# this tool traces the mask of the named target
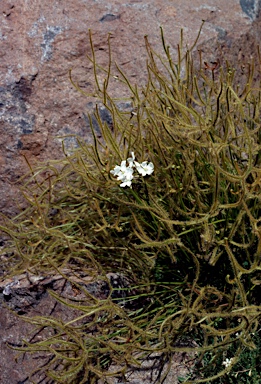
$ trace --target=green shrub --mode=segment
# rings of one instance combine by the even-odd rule
[[[102,120],[97,106],[95,114],[101,134],[98,138],[91,115],[90,122],[93,138],[91,145],[77,137],[78,148],[58,161],[49,161],[48,165],[39,165],[24,182],[23,192],[29,207],[0,228],[13,240],[13,274],[27,270],[36,274],[60,273],[71,281],[64,271],[69,269],[79,280],[83,276],[92,276],[93,281],[106,281],[110,291],[105,299],[90,293],[84,284],[72,282],[82,294],[80,299],[72,297],[61,298],[54,292],[49,292],[62,304],[78,311],[79,315],[67,323],[52,317],[27,319],[40,328],[50,329],[51,336],[41,341],[27,342],[22,350],[29,352],[45,351],[50,357],[49,363],[42,368],[47,376],[59,383],[94,383],[98,379],[121,372],[123,376],[129,366],[138,366],[142,359],[154,352],[162,354],[162,364],[170,363],[174,351],[195,352],[195,376],[185,379],[186,383],[221,382],[223,376],[232,377],[231,369],[240,369],[240,355],[254,352],[256,341],[253,336],[260,324],[260,298],[259,294],[261,237],[260,216],[261,209],[260,188],[261,184],[260,151],[260,87],[252,82],[255,76],[254,67],[250,62],[245,83],[239,85],[234,82],[236,70],[227,65],[208,69],[200,61],[197,68],[192,62],[192,49],[183,51],[182,42],[178,47],[178,59],[174,62],[162,32],[162,39],[165,56],[156,54],[145,37],[148,56],[148,83],[141,88],[131,84],[119,67],[117,76],[112,75],[112,60],[110,54],[108,68],[101,68],[97,63],[90,33],[95,86],[94,96],[103,104],[111,118],[111,126]],[[133,108],[123,111],[117,100],[111,97],[108,90],[110,81],[117,78],[129,90],[129,101]],[[117,296],[109,278],[109,273],[117,273],[126,283]],[[185,346],[180,340],[195,339],[198,347]],[[144,176],[139,171],[143,162],[150,172]],[[84,93],[74,81],[71,73],[71,79],[77,89]],[[106,78],[102,84],[98,80],[102,75]],[[128,159],[127,171],[122,162]],[[232,358],[230,366],[222,364]],[[133,165],[134,157],[139,164]],[[163,382],[163,375],[157,382]],[[107,369],[116,367],[114,372]]]

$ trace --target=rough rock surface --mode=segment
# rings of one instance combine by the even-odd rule
[[[88,29],[92,30],[94,46],[100,64],[105,66],[108,61],[108,51],[107,38],[111,34],[113,58],[134,83],[141,84],[146,81],[146,52],[144,42],[144,35],[148,34],[149,40],[156,51],[162,51],[159,27],[162,25],[168,42],[175,54],[180,35],[180,29],[183,28],[185,41],[190,47],[195,39],[203,18],[205,22],[199,42],[204,61],[214,61],[222,54],[234,63],[242,60],[246,62],[255,56],[256,46],[260,41],[261,23],[259,16],[260,0],[252,0],[117,0],[1,0],[0,5],[0,188],[1,193],[0,211],[11,216],[16,212],[19,199],[19,190],[16,184],[19,177],[28,170],[24,156],[32,163],[50,158],[58,158],[61,153],[61,142],[57,137],[68,134],[80,134],[86,141],[91,133],[85,118],[85,112],[93,107],[92,100],[81,95],[74,89],[69,80],[69,70],[72,69],[73,77],[85,91],[92,92],[92,68],[85,55],[90,53]],[[30,383],[26,378],[30,370],[37,366],[37,361],[27,357],[18,359],[18,364],[14,359],[14,353],[7,348],[4,342],[9,341],[15,344],[29,331],[30,327],[10,313],[4,306],[4,297],[0,295],[1,314],[0,318],[1,356],[0,375],[2,384]],[[31,314],[48,313],[50,303],[45,290],[39,291],[27,304],[21,300],[21,293],[27,299],[32,296],[32,291],[20,288],[14,291],[14,297],[19,302],[29,306]],[[122,97],[124,92],[119,83],[114,82],[111,91],[114,96]],[[104,111],[104,120],[109,118]],[[67,140],[67,145],[74,144]],[[148,383],[142,378],[140,382]]]
[[[111,34],[113,58],[129,77],[133,83],[142,84],[146,78],[146,53],[143,36],[147,34],[155,50],[160,52],[162,48],[159,27],[163,26],[166,38],[174,53],[183,27],[185,41],[189,46],[194,42],[203,18],[206,21],[199,41],[205,62],[220,55],[219,47],[235,61],[245,57],[247,61],[253,53],[254,45],[259,42],[260,26],[258,19],[260,2],[256,0],[174,0],[128,0],[57,0],[53,1],[27,0],[2,0],[0,4],[0,134],[0,189],[1,193],[0,210],[11,215],[17,211],[18,191],[15,181],[28,170],[24,156],[33,164],[38,161],[58,157],[61,153],[61,142],[57,140],[58,136],[77,133],[87,140],[90,133],[84,114],[92,106],[91,101],[78,93],[69,81],[69,70],[73,69],[73,77],[87,92],[92,91],[92,68],[86,57],[90,52],[88,29],[92,29],[94,45],[99,63],[106,65],[108,58],[107,36]],[[110,91],[115,95],[121,96],[125,93],[116,81]],[[71,144],[67,138],[67,145]]]

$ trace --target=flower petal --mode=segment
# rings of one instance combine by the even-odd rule
[[[135,158],[134,152],[131,152],[131,157],[127,159],[128,163],[129,163],[129,167],[133,167],[134,162]]]
[[[137,170],[142,176],[144,176],[152,174],[154,170],[154,166],[152,162],[148,163],[148,161],[145,161],[141,163],[141,164],[137,162],[134,162]]]

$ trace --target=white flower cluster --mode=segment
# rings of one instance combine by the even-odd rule
[[[123,183],[120,184],[121,188],[126,186],[131,187],[132,181],[134,177],[133,174],[135,168],[142,176],[150,175],[152,174],[154,170],[154,166],[152,162],[145,161],[141,163],[136,162],[134,152],[131,152],[131,157],[126,160],[122,161],[120,167],[119,165],[115,166],[113,170],[110,171],[113,175],[117,177],[117,180],[119,180]]]

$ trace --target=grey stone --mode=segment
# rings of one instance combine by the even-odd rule
[[[240,0],[240,4],[242,8],[243,12],[245,12],[250,19],[254,20],[258,17],[260,10],[260,4],[261,4],[260,0]]]

